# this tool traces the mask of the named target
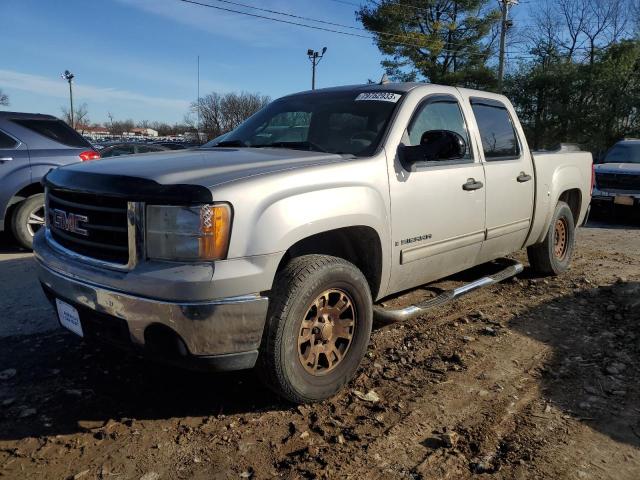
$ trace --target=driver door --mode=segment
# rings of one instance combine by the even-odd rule
[[[484,169],[470,137],[460,100],[456,95],[428,95],[417,106],[410,120],[395,158],[390,184],[393,243],[393,272],[391,277],[390,292],[408,289],[471,267],[476,264],[485,235],[485,182]],[[446,130],[458,133],[466,141],[466,152],[462,158],[451,160],[419,161],[408,164],[403,160],[402,148],[419,144],[423,133],[432,130]]]

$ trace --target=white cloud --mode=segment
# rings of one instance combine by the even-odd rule
[[[149,106],[186,111],[191,103],[187,100],[149,96],[121,89],[100,87],[82,84],[74,84],[74,97],[81,101],[86,101],[94,103],[106,103],[116,101],[124,101]],[[0,69],[0,83],[3,87],[30,92],[36,94],[60,98],[68,98],[68,85],[62,79],[56,80],[47,77]]]
[[[281,25],[269,20],[252,17],[200,5],[181,2],[174,0],[117,0],[122,4],[184,24],[212,34],[232,39],[239,42],[257,47],[272,47],[288,43],[290,39],[286,34],[290,29],[283,29]],[[230,5],[213,5],[241,11],[246,9]],[[267,15],[261,12],[257,12],[249,9],[249,13]]]

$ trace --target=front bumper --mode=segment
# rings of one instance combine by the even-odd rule
[[[596,186],[592,193],[592,203],[601,205],[610,204],[617,204],[625,206],[633,206],[637,207],[640,206],[640,191],[612,190],[599,190]],[[625,198],[625,202],[621,202],[621,198]]]
[[[49,267],[38,260],[39,278],[48,297],[62,299],[78,308],[82,325],[91,331],[91,325],[99,320],[108,327],[119,325],[131,344],[148,347],[152,338],[158,338],[152,333],[161,331],[175,336],[178,346],[182,343],[184,347],[167,352],[167,360],[177,360],[181,356],[188,362],[200,359],[220,370],[233,370],[252,367],[256,361],[267,312],[268,299],[258,294],[224,298],[209,301],[189,302],[174,302],[134,296],[70,277]]]

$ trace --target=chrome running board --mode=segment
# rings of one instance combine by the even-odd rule
[[[374,304],[374,317],[387,322],[399,322],[408,320],[414,318],[430,309],[444,305],[464,295],[481,288],[498,283],[516,275],[523,271],[523,265],[516,261],[508,259],[500,259],[499,263],[510,263],[507,267],[494,274],[486,276],[457,288],[445,291],[435,297],[414,305],[409,306],[401,309],[389,310]]]

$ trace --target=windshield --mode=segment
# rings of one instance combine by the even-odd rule
[[[611,148],[603,160],[604,163],[636,163],[640,164],[640,143],[635,144],[618,144]]]
[[[296,149],[362,156],[372,155],[378,146],[398,101],[402,95],[390,92],[369,92],[363,93],[351,91],[347,92],[332,92],[297,95],[276,100],[251,117],[234,130],[207,143],[203,147],[229,146],[262,148],[264,147]]]

